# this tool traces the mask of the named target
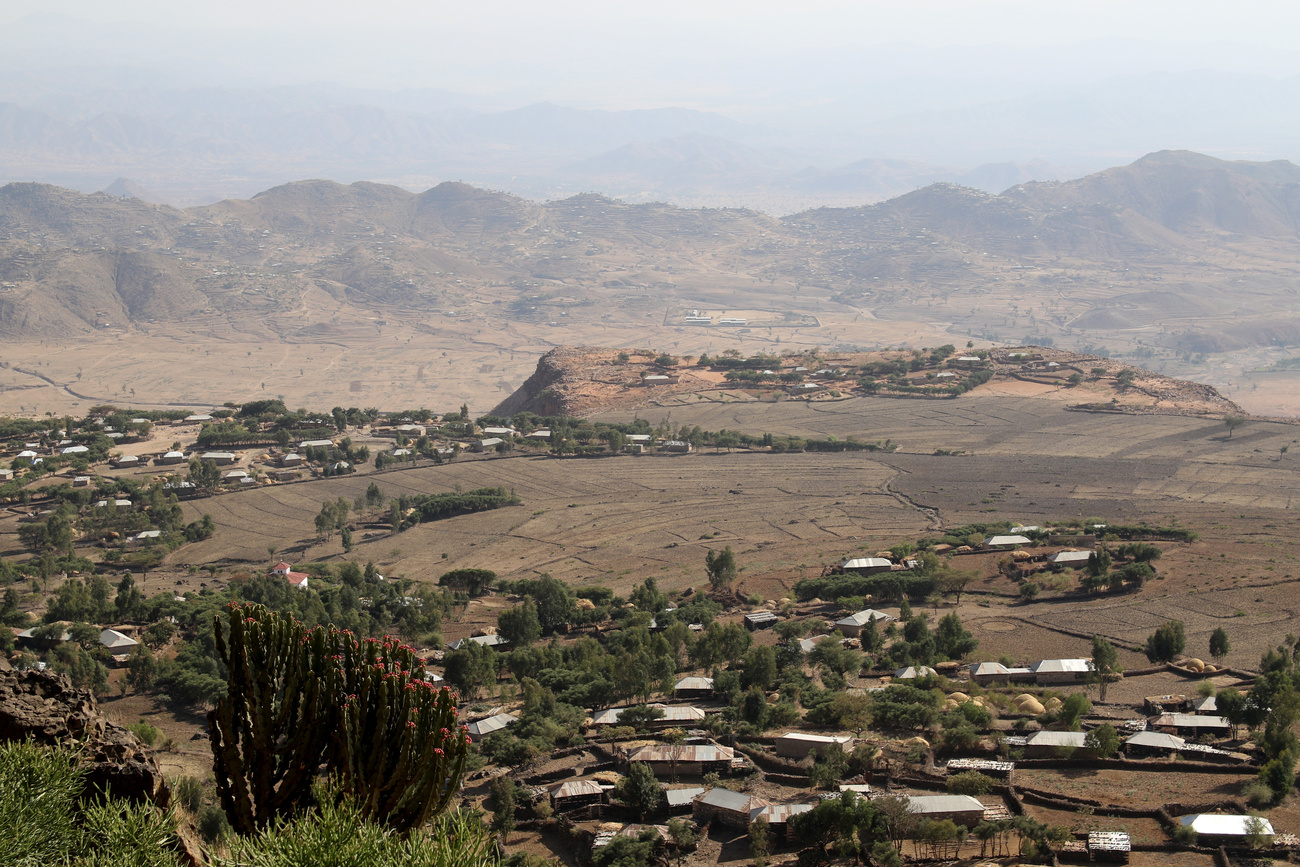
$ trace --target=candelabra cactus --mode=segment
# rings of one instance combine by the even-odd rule
[[[317,627],[312,629],[261,606],[231,604],[224,629],[220,615],[214,621],[218,654],[228,670],[228,693],[208,716],[218,793],[233,827],[244,835],[265,827],[277,817],[289,817],[313,800],[312,787],[323,771],[334,776],[342,793],[354,797],[366,817],[406,833],[448,808],[463,773],[468,739],[456,720],[455,694],[425,682],[423,668],[412,650],[389,638],[359,641],[349,632]]]
[[[422,825],[449,806],[463,774],[469,739],[457,721],[456,697],[449,689],[426,682],[422,666],[411,649],[389,639],[369,639],[358,644],[355,640],[343,641],[344,700],[338,766],[341,790],[354,798],[365,816],[403,832]]]

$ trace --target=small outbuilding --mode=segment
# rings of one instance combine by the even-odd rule
[[[1041,685],[1085,683],[1091,671],[1090,660],[1081,658],[1071,659],[1047,659],[1034,663],[1031,667],[1036,683]]]
[[[1010,668],[998,662],[982,662],[973,664],[968,667],[973,682],[982,685],[1008,684],[1013,682],[1034,681],[1034,674],[1030,668]]]
[[[937,821],[947,820],[971,828],[983,821],[985,807],[977,798],[967,795],[927,795],[925,796],[913,796],[908,799],[908,812],[926,819]]]
[[[477,743],[494,732],[502,730],[515,723],[519,717],[508,713],[499,713],[468,724],[467,729],[468,736],[472,742]]]
[[[844,752],[852,749],[854,738],[848,735],[838,736],[819,735],[802,732],[788,732],[775,739],[775,751],[778,756],[789,758],[802,759],[811,754],[823,755],[829,752]]]
[[[855,638],[860,637],[861,632],[868,622],[876,622],[878,626],[897,619],[887,613],[872,609],[865,609],[835,621],[833,626],[846,637]]]
[[[1197,841],[1203,845],[1240,845],[1251,835],[1259,835],[1270,841],[1275,834],[1273,827],[1267,818],[1240,814],[1216,814],[1200,813],[1180,817],[1179,821],[1182,826],[1191,828],[1197,835]]]
[[[1039,731],[1029,736],[1024,749],[1025,758],[1048,758],[1081,756],[1091,756],[1094,752],[1085,748],[1085,736],[1084,732],[1054,731]]]
[[[605,791],[597,782],[589,780],[572,780],[554,787],[550,791],[550,799],[552,807],[558,812],[566,811],[604,802],[606,798]]]
[[[714,687],[713,678],[694,676],[679,679],[674,686],[674,697],[681,699],[708,698],[713,697]]]
[[[710,790],[704,794],[695,798],[692,811],[695,822],[701,826],[714,820],[725,826],[738,830],[746,830],[749,826],[752,811],[769,806],[771,803],[762,798],[718,787]]]
[[[772,627],[781,619],[774,613],[770,611],[757,611],[749,613],[744,616],[744,621],[746,628],[750,631],[755,631]]]

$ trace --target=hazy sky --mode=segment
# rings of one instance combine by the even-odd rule
[[[1121,0],[888,0],[799,0],[694,0],[619,3],[606,0],[561,0],[557,2],[410,0],[273,0],[224,0],[202,3],[167,0],[5,0],[0,5],[0,23],[36,12],[56,13],[98,21],[130,21],[182,27],[239,27],[258,29],[307,23],[342,28],[427,26],[477,29],[487,39],[494,30],[562,38],[564,32],[601,33],[610,40],[643,41],[657,33],[694,30],[734,35],[737,40],[757,46],[794,46],[904,42],[928,45],[1035,42],[1057,44],[1114,36],[1174,43],[1237,41],[1291,49],[1300,30],[1300,4],[1285,0]]]
[[[1085,81],[1113,72],[1185,71],[1202,67],[1271,74],[1300,74],[1300,3],[1283,0],[1156,0],[1075,0],[890,0],[782,0],[663,0],[654,3],[601,0],[447,2],[443,0],[224,0],[206,3],[147,0],[0,0],[0,29],[28,17],[28,30],[4,47],[9,68],[68,64],[70,58],[174,70],[187,83],[296,83],[320,80],[361,87],[403,88],[420,87],[601,103],[690,103],[725,108],[748,88],[799,88],[801,81],[854,75],[877,80],[896,74]],[[52,15],[96,23],[78,25]]]

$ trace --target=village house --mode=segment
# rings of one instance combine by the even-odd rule
[[[938,671],[928,666],[907,666],[895,670],[893,676],[895,679],[904,680],[915,679],[936,676]]]
[[[674,440],[667,440],[660,446],[661,450],[668,453],[690,453],[693,449],[689,442]]]
[[[299,589],[307,589],[310,575],[306,573],[293,572],[292,565],[286,562],[282,561],[270,570],[270,574],[277,575],[284,577],[289,584]]]
[[[860,637],[862,630],[869,621],[875,621],[878,627],[895,619],[892,615],[872,609],[867,609],[855,613],[834,622],[834,626],[844,637],[855,638]]]
[[[1124,740],[1123,751],[1127,758],[1162,757],[1175,753],[1184,748],[1186,741],[1182,738],[1168,733],[1152,731],[1141,731]]]
[[[1038,685],[1070,684],[1080,684],[1086,682],[1091,671],[1090,660],[1075,657],[1074,659],[1054,659],[1042,660],[1033,664],[1030,668]]]
[[[1047,561],[1054,569],[1073,568],[1081,568],[1086,567],[1093,555],[1092,551],[1071,550],[1058,552],[1048,556]]]
[[[972,681],[981,685],[1008,684],[1012,682],[1034,681],[1033,671],[1028,668],[1010,668],[998,662],[982,662],[969,665],[969,669]]]
[[[698,708],[655,704],[649,706],[660,709],[663,713],[663,717],[647,722],[647,728],[654,730],[702,722],[705,718],[705,712]],[[612,708],[600,712],[593,717],[592,726],[618,725],[621,717],[626,708]]]
[[[947,820],[971,828],[983,821],[985,807],[978,799],[968,795],[926,795],[908,797],[908,812],[921,818],[936,821]]]
[[[1026,536],[1015,534],[1009,534],[1007,535],[997,535],[990,538],[985,541],[985,547],[992,549],[1001,549],[1032,544],[1031,540]]]
[[[853,572],[866,575],[891,571],[894,564],[889,559],[880,557],[846,559],[840,563],[840,569],[844,572]]]
[[[711,698],[713,696],[714,682],[712,678],[695,676],[681,678],[674,686],[674,696],[679,699]]]
[[[778,756],[789,758],[802,759],[811,754],[823,755],[833,751],[844,752],[851,749],[855,739],[851,736],[828,736],[799,732],[789,732],[775,739],[775,751]]]
[[[471,450],[475,452],[481,452],[495,449],[505,441],[498,437],[487,437],[475,441],[471,446]]]
[[[448,649],[455,651],[462,649],[471,643],[488,647],[501,647],[511,644],[503,635],[495,634],[472,636],[468,638],[460,639],[447,644]]]
[[[515,723],[519,717],[508,713],[499,713],[468,724],[467,729],[467,734],[472,743],[478,743],[483,739],[494,732],[502,730]]]
[[[669,812],[674,814],[692,811],[694,800],[709,790],[703,787],[688,787],[684,788],[675,788],[664,790]]]
[[[750,824],[763,819],[767,824],[769,832],[775,836],[778,841],[786,842],[791,839],[788,823],[792,817],[811,811],[817,805],[810,803],[800,803],[796,804],[784,804],[755,807],[751,809],[749,819]]]
[[[692,812],[694,821],[701,826],[716,819],[718,823],[736,830],[746,830],[749,826],[751,814],[754,810],[769,806],[769,802],[762,798],[718,787],[694,799]]]
[[[554,787],[550,791],[550,799],[552,807],[558,812],[562,812],[604,802],[607,794],[600,784],[590,780],[575,780],[566,782]]]
[[[133,455],[123,455],[114,459],[112,463],[116,468],[123,469],[133,468],[141,465],[141,460],[139,456]]]
[[[4,468],[0,470],[0,482],[10,481],[14,479],[14,472],[12,469]]]
[[[750,632],[772,627],[781,619],[777,615],[770,611],[757,611],[746,614],[744,617],[745,626]]]
[[[1271,840],[1275,833],[1272,825],[1267,818],[1238,814],[1218,814],[1200,813],[1180,817],[1179,821],[1182,826],[1189,827],[1196,832],[1198,844],[1214,846],[1223,845],[1241,845],[1254,832],[1262,836],[1267,840]]]
[[[629,765],[638,762],[647,764],[655,775],[664,777],[677,775],[700,776],[710,773],[729,774],[735,756],[733,748],[711,744],[656,744],[641,747],[623,756],[624,763]]]
[[[219,466],[228,465],[233,464],[237,459],[236,455],[229,452],[213,451],[203,453],[200,457],[201,461],[210,461]]]
[[[1231,724],[1225,719],[1218,716],[1177,713],[1165,713],[1150,722],[1154,730],[1187,737],[1199,737],[1207,735],[1217,738],[1228,737],[1231,733]]]
[[[1093,751],[1085,749],[1085,736],[1084,732],[1038,731],[1028,737],[1024,751],[1025,758],[1081,757],[1094,755]]]
[[[103,629],[99,636],[99,642],[113,655],[125,653],[138,646],[137,641],[121,632],[113,629]]]

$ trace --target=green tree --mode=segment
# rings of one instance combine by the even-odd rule
[[[494,778],[489,786],[490,796],[490,806],[493,812],[493,818],[490,826],[493,831],[501,836],[502,842],[508,842],[509,837],[515,826],[515,810],[516,806],[515,789],[515,783],[506,773]]]
[[[977,648],[978,642],[969,631],[965,629],[960,618],[956,612],[950,612],[941,619],[935,633],[935,644],[937,651],[949,660],[959,660],[971,653]]]
[[[1057,720],[1071,731],[1078,731],[1080,718],[1091,711],[1091,703],[1084,693],[1073,693],[1065,698],[1057,715]]]
[[[1185,630],[1182,621],[1175,620],[1165,622],[1146,640],[1145,653],[1150,662],[1170,662],[1182,654],[1185,648]]]
[[[1234,415],[1225,415],[1223,420],[1224,424],[1228,431],[1229,435],[1230,440],[1235,430],[1247,423],[1246,417]]]
[[[1111,758],[1118,753],[1120,745],[1120,738],[1112,724],[1106,723],[1095,728],[1086,735],[1084,742],[1085,748],[1092,750],[1101,758]]]
[[[1114,646],[1102,636],[1094,635],[1092,639],[1092,655],[1089,665],[1088,681],[1099,684],[1099,700],[1105,703],[1108,685],[1121,677],[1123,670],[1118,661],[1118,654]]]
[[[539,639],[542,633],[537,606],[531,597],[525,597],[522,603],[512,608],[503,610],[498,615],[498,632],[512,643],[513,647],[526,647]]]
[[[1231,649],[1229,638],[1226,632],[1222,627],[1217,627],[1211,636],[1209,643],[1209,650],[1210,654],[1216,661],[1220,661],[1227,656]]]
[[[710,585],[715,591],[729,588],[739,575],[734,553],[729,545],[720,552],[712,550],[706,552],[705,565]]]
[[[538,579],[519,582],[518,589],[524,594],[532,597],[536,605],[538,619],[543,633],[548,635],[567,628],[577,611],[575,594],[568,585],[548,575],[544,575]]]
[[[756,867],[765,867],[770,852],[771,842],[771,835],[768,821],[761,817],[750,823],[748,834],[751,863]]]
[[[647,763],[633,762],[625,775],[620,779],[616,788],[616,794],[621,801],[637,812],[640,819],[644,820],[645,815],[657,809],[663,798],[663,788]]]

